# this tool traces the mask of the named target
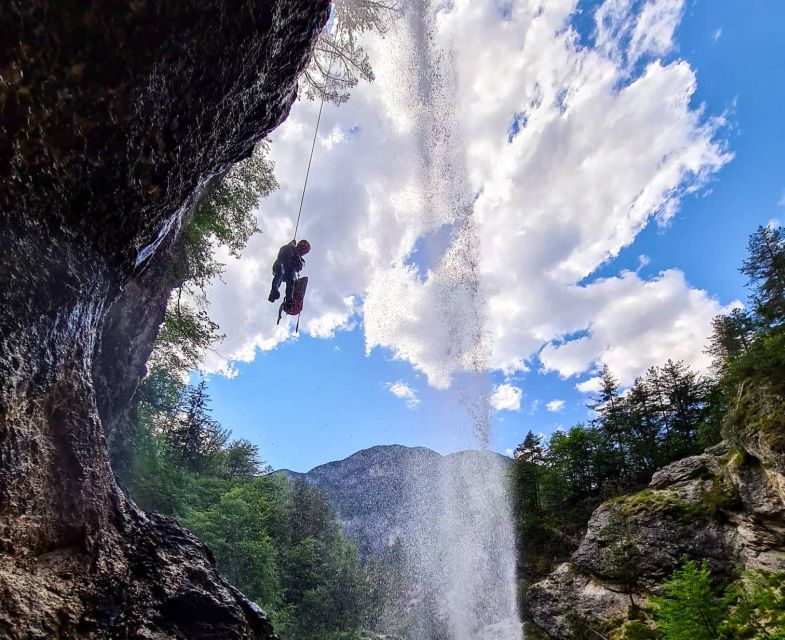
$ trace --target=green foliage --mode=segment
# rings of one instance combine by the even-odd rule
[[[248,596],[270,611],[281,640],[353,640],[367,620],[371,593],[368,578],[361,567],[356,547],[345,539],[324,494],[299,479],[292,482],[265,472],[257,447],[246,440],[229,441],[229,434],[211,416],[204,382],[190,388],[165,371],[154,369],[140,387],[135,410],[134,459],[125,481],[133,498],[145,510],[156,510],[175,517],[209,546],[223,575]]]
[[[244,594],[266,607],[273,607],[279,603],[280,591],[275,545],[268,531],[268,520],[274,516],[271,492],[262,479],[243,486],[227,487],[226,491],[217,497],[217,501],[201,512],[190,508],[181,519],[181,523],[201,538],[212,550],[219,568]]]
[[[728,588],[726,599],[732,603],[731,609],[722,626],[721,638],[750,638],[756,640],[770,639],[775,640],[785,640],[785,573],[773,573],[758,571],[749,573]]]
[[[249,441],[244,439],[239,439],[232,441],[223,448],[220,468],[220,473],[223,477],[230,478],[238,478],[249,477],[257,475],[261,472],[263,465],[259,454],[258,447]],[[273,470],[265,466],[264,470],[267,474]]]
[[[303,76],[303,94],[309,99],[319,98],[340,105],[348,100],[350,91],[362,79],[370,82],[374,80],[374,74],[367,54],[360,44],[359,35],[371,31],[384,35],[401,10],[400,0],[335,0],[333,8],[332,31],[325,30],[317,41],[312,59]]]
[[[601,534],[606,542],[602,551],[601,566],[604,575],[614,581],[623,586],[632,606],[636,606],[633,595],[634,590],[638,583],[641,554],[639,549],[640,535],[628,516],[622,509],[616,508],[611,512],[608,524],[602,529]]]
[[[254,444],[244,439],[230,440],[230,434],[211,415],[205,382],[190,387],[182,382],[199,364],[206,349],[222,338],[207,312],[205,287],[224,270],[214,255],[220,246],[236,257],[256,231],[255,205],[276,186],[264,144],[260,144],[250,158],[236,165],[225,177],[211,185],[184,228],[182,242],[174,264],[173,278],[179,285],[174,289],[149,364],[150,373],[138,388],[133,411],[133,454],[131,464],[121,472],[132,496],[142,508],[171,515],[201,538],[211,548],[221,573],[248,596],[270,611],[282,640],[349,640],[356,637],[365,619],[369,591],[356,548],[344,538],[323,494],[303,483],[271,477]]]
[[[219,327],[208,315],[206,294],[187,283],[175,289],[170,299],[149,361],[149,365],[183,377],[197,368],[203,357],[205,350],[214,344],[223,340],[224,336],[218,332]]]
[[[651,598],[659,637],[669,640],[739,640],[743,639],[762,640],[785,640],[785,573],[756,571],[746,573],[735,582],[725,587],[713,584],[708,564],[704,559],[700,566],[695,561],[688,561],[662,585],[665,595],[661,597]]]
[[[706,353],[712,356],[714,369],[717,373],[722,374],[725,370],[727,359],[738,357],[748,348],[755,332],[755,320],[743,310],[737,308],[727,315],[720,315],[715,317],[712,322],[713,332],[706,349]]]
[[[215,258],[216,248],[223,247],[232,256],[238,257],[252,235],[258,232],[254,210],[260,199],[267,196],[277,187],[272,164],[267,158],[268,148],[267,143],[260,143],[249,158],[236,164],[225,176],[207,188],[206,195],[201,199],[184,228],[180,249],[175,258],[173,277],[176,285],[171,295],[150,362],[151,367],[163,369],[174,375],[184,376],[198,367],[207,348],[223,339],[217,324],[210,319],[205,291],[212,280],[222,274],[224,265]]]
[[[188,252],[188,275],[202,288],[215,273],[215,267],[206,267],[202,258],[207,257],[209,262],[213,262],[212,249],[216,246],[224,246],[233,257],[239,257],[250,237],[259,231],[253,211],[260,201],[278,187],[273,171],[273,164],[266,158],[270,147],[264,142],[258,144],[249,158],[236,164],[208,193],[207,197],[200,202],[189,225],[185,229],[186,243],[193,248]]]
[[[601,390],[589,403],[597,415],[589,425],[579,424],[565,432],[557,430],[545,444],[541,438],[529,433],[515,452],[514,479],[518,531],[520,538],[520,562],[525,574],[532,577],[549,571],[553,561],[565,559],[580,539],[589,517],[601,501],[641,489],[648,483],[654,471],[670,462],[701,451],[704,447],[718,442],[725,396],[721,386],[697,375],[681,363],[669,361],[664,366],[651,368],[635,382],[627,394],[622,395],[612,374],[607,368],[603,369]]]
[[[785,451],[785,230],[760,227],[749,241],[750,255],[742,267],[752,288],[751,309],[714,318],[714,333],[706,350],[713,358],[717,379],[702,378],[677,361],[650,369],[622,395],[610,370],[603,368],[600,391],[590,404],[597,416],[591,423],[553,434],[547,443],[530,433],[515,452],[514,476],[521,569],[528,578],[550,571],[553,560],[565,560],[578,541],[593,509],[608,498],[616,517],[602,533],[608,543],[601,562],[604,574],[623,586],[632,599],[639,549],[632,520],[640,513],[655,514],[689,523],[742,508],[737,486],[721,473],[706,479],[712,481],[697,501],[685,502],[675,492],[644,489],[654,471],[673,461],[700,451],[726,438],[743,450],[744,441],[752,437],[774,451]],[[667,640],[715,638],[771,638],[785,640],[785,573],[748,573],[726,589],[712,586],[708,565],[689,561],[663,585],[664,596],[652,599],[658,630],[640,607],[631,606],[631,614],[643,615],[610,632],[612,640],[661,637]],[[572,614],[573,637],[600,637],[599,624],[576,613]]]
[[[163,433],[168,449],[168,454],[175,459],[178,465],[189,471],[214,471],[229,437],[229,433],[210,417],[205,381],[201,381],[197,386],[186,388],[178,412],[169,420]]]
[[[699,567],[694,561],[689,561],[675,571],[670,579],[663,585],[665,596],[652,599],[658,629],[666,640],[716,640],[724,615],[724,604],[712,583],[708,563],[704,560]]]
[[[764,326],[770,327],[782,324],[785,314],[785,230],[781,227],[760,226],[750,238],[748,245],[748,256],[741,268],[741,272],[749,278],[748,286],[752,287],[755,312]]]
[[[781,227],[760,227],[751,237],[748,246],[749,254],[740,270],[749,278],[751,310],[747,312],[736,311],[726,316],[718,316],[714,322],[714,331],[708,350],[714,357],[728,401],[723,433],[729,440],[739,443],[751,434],[762,434],[772,448],[781,450],[785,445],[785,230]]]
[[[658,636],[656,630],[642,620],[628,620],[621,628],[618,633],[611,636],[613,640],[656,640]]]

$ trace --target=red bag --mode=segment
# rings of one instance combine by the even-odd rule
[[[293,286],[292,302],[288,305],[285,300],[280,307],[278,321],[280,321],[283,311],[289,315],[296,316],[301,313],[304,305],[304,297],[308,282],[308,277],[302,277],[296,279]]]

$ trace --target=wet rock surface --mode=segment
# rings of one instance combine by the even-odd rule
[[[11,638],[270,638],[273,632],[264,614],[218,576],[208,549],[169,519],[141,513],[117,485],[107,456],[106,437],[114,437],[141,375],[171,287],[166,261],[176,252],[180,224],[208,181],[251,153],[254,144],[285,118],[296,93],[296,82],[328,13],[328,0],[229,1],[187,0],[175,3],[93,3],[63,2],[10,3],[0,10],[0,251],[0,636]]]
[[[554,638],[571,638],[570,619],[575,616],[605,622],[626,617],[630,606],[625,586],[617,583],[605,559],[613,537],[612,518],[621,518],[635,543],[637,567],[634,595],[637,603],[642,603],[687,558],[708,560],[715,576],[728,579],[745,569],[785,570],[785,502],[780,495],[776,461],[757,458],[749,452],[721,444],[700,455],[677,461],[655,473],[647,490],[603,503],[591,516],[585,535],[571,562],[562,565],[544,579],[533,584],[527,592],[527,608],[534,623]]]
[[[609,619],[623,615],[629,606],[629,597],[623,593],[613,590],[591,576],[577,571],[568,563],[563,563],[546,578],[532,585],[527,594],[527,603],[533,622],[552,636],[558,638],[572,638],[572,625],[571,618],[574,616]]]

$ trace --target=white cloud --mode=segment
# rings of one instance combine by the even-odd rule
[[[523,394],[523,390],[508,383],[504,383],[495,387],[490,399],[490,405],[496,411],[508,410],[509,411],[519,411],[521,400]]]
[[[389,392],[398,398],[402,399],[410,409],[415,408],[421,402],[415,390],[409,385],[400,380],[395,382],[389,382],[385,385]]]
[[[602,377],[596,376],[580,383],[576,384],[576,389],[582,393],[591,394],[597,393],[601,389]]]
[[[722,34],[723,29],[720,27],[713,32],[712,36],[714,41],[717,42],[720,38]]]
[[[624,380],[666,357],[682,358],[701,367],[708,319],[721,308],[717,301],[690,286],[680,271],[668,270],[649,281],[632,272],[592,282],[590,275],[632,242],[648,223],[668,224],[685,195],[700,189],[731,157],[715,138],[722,120],[710,120],[689,105],[697,84],[688,62],[656,60],[674,49],[673,34],[683,11],[683,0],[606,0],[598,13],[598,47],[584,47],[568,24],[576,0],[515,0],[508,21],[501,20],[494,0],[456,0],[451,3],[420,4],[383,39],[367,40],[377,80],[357,87],[348,105],[325,107],[299,233],[314,245],[306,266],[310,281],[300,331],[323,338],[362,322],[367,349],[384,348],[427,376],[429,384],[444,389],[459,371],[521,371],[541,347],[543,366],[564,376],[579,375],[606,361]],[[252,239],[241,261],[221,255],[228,271],[210,292],[212,313],[228,337],[207,368],[230,371],[230,362],[252,360],[256,349],[269,349],[292,336],[290,328],[274,326],[276,306],[268,303],[269,269],[277,248],[291,238],[318,105],[301,102],[273,137],[272,154],[281,188],[261,204],[257,217],[264,233]],[[514,116],[522,124],[510,143],[509,127]]]
[[[550,401],[546,404],[546,407],[549,412],[558,412],[562,411],[566,404],[564,400],[555,399]]]
[[[785,189],[783,189],[782,194],[777,204],[779,206],[785,206]]]
[[[633,0],[607,0],[599,8],[595,15],[597,44],[609,56],[632,65],[647,56],[664,56],[674,48],[673,34],[681,20],[684,9],[684,0],[649,0],[639,9]]]
[[[665,362],[668,358],[684,361],[699,370],[708,368],[711,359],[703,352],[706,337],[711,331],[711,321],[716,315],[729,311],[732,306],[724,307],[703,291],[690,288],[681,271],[667,270],[651,281],[642,280],[635,272],[625,272],[620,277],[603,279],[585,287],[579,287],[575,294],[586,307],[593,310],[590,331],[590,335],[547,345],[539,355],[545,371],[556,371],[564,378],[584,372],[601,363],[607,364],[623,385],[629,384],[651,364]]]

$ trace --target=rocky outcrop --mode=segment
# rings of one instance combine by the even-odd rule
[[[171,520],[141,513],[117,485],[108,460],[104,427],[111,431],[129,404],[169,294],[165,263],[176,249],[180,224],[206,183],[252,152],[253,145],[286,117],[315,38],[327,18],[328,0],[130,2],[90,3],[65,1],[8,4],[0,13],[0,133],[0,379],[0,636],[11,638],[270,638],[273,634],[265,615],[218,576],[208,550]]]
[[[585,617],[598,617],[606,620],[623,616],[630,605],[628,596],[618,590],[611,589],[596,578],[578,571],[568,563],[562,563],[548,577],[532,586],[527,595],[527,605],[532,621],[540,628],[557,638],[572,638],[574,615]]]
[[[779,492],[777,476],[772,471],[771,464],[723,443],[708,450],[703,454],[678,461],[655,473],[647,490],[603,503],[592,515],[583,540],[571,559],[546,578],[531,586],[527,595],[527,607],[533,622],[554,638],[570,638],[575,620],[596,620],[601,624],[625,618],[631,605],[631,597],[638,605],[644,602],[685,558],[708,559],[715,576],[727,578],[744,569],[785,570],[785,502]],[[622,521],[627,541],[632,547],[635,567],[634,584],[620,584],[617,572],[608,560],[608,548],[618,543],[619,529],[611,523]]]

